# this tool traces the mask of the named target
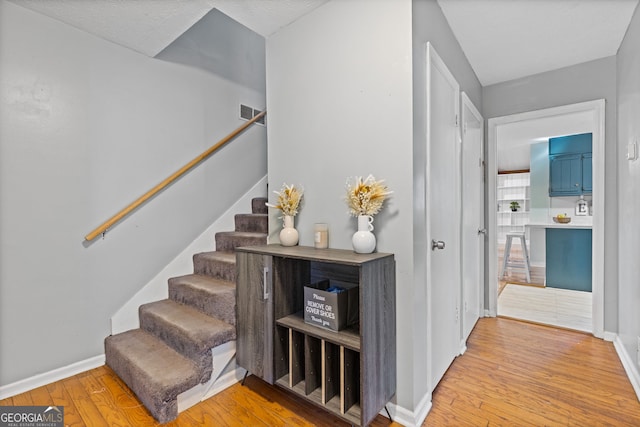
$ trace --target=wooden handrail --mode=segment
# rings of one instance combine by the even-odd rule
[[[233,131],[214,145],[192,160],[174,173],[141,196],[133,202],[106,221],[85,236],[86,241],[90,241],[103,234],[111,227],[152,197],[186,173],[195,166],[238,135],[261,118],[266,114],[266,109]]]

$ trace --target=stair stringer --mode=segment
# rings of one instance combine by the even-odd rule
[[[235,361],[236,349],[236,341],[233,340],[216,347],[212,348],[213,362],[213,370],[210,380],[203,384],[199,384],[177,396],[177,400],[178,414],[201,402],[215,395],[241,380],[244,374],[244,369],[236,367]]]
[[[234,214],[246,211],[246,206],[251,204],[252,199],[260,197],[266,197],[267,176],[264,176],[246,193],[177,256],[152,279],[145,285],[111,317],[111,334],[113,335],[133,329],[139,328],[138,308],[144,304],[168,298],[167,280],[171,277],[181,276],[193,270],[193,254],[207,251],[216,250],[212,246],[212,236],[219,231],[234,229]]]

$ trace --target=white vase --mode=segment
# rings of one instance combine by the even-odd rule
[[[360,215],[358,218],[358,231],[352,236],[352,244],[353,248],[356,253],[371,253],[375,250],[376,244],[376,240],[375,236],[372,232],[374,228],[373,225],[373,217],[368,215]]]
[[[299,235],[298,231],[294,227],[294,217],[289,215],[284,215],[283,228],[280,232],[279,236],[280,242],[282,246],[296,246],[299,240]]]

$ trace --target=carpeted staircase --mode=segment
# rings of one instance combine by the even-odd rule
[[[268,229],[266,198],[252,199],[252,213],[235,215],[235,231],[215,233],[216,251],[193,255],[194,274],[168,279],[169,299],[145,304],[139,307],[140,328],[107,337],[105,341],[106,364],[127,384],[156,419],[163,424],[174,419],[178,416],[177,396],[199,384],[209,381],[213,370],[212,349],[236,338],[235,247],[266,244]]]

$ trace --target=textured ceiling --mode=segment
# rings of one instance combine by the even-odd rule
[[[326,2],[326,0],[142,0],[9,0],[14,3],[43,14],[100,37],[150,56],[156,55],[210,11],[216,8],[257,33],[266,37]]]
[[[616,54],[638,0],[438,0],[448,22],[483,86],[572,65]],[[265,38],[326,2],[328,0],[9,0],[14,3],[41,13],[103,38],[151,56],[155,56],[212,9],[216,8]]]
[[[154,56],[194,24],[212,8],[212,0],[177,1],[173,0],[83,0],[9,0],[16,4],[33,10],[105,39],[145,54],[149,56]]]
[[[446,18],[482,85],[484,86],[556,69],[616,54],[639,0],[437,0]]]
[[[215,0],[215,7],[224,13],[262,36],[267,37],[328,1],[329,0]]]

